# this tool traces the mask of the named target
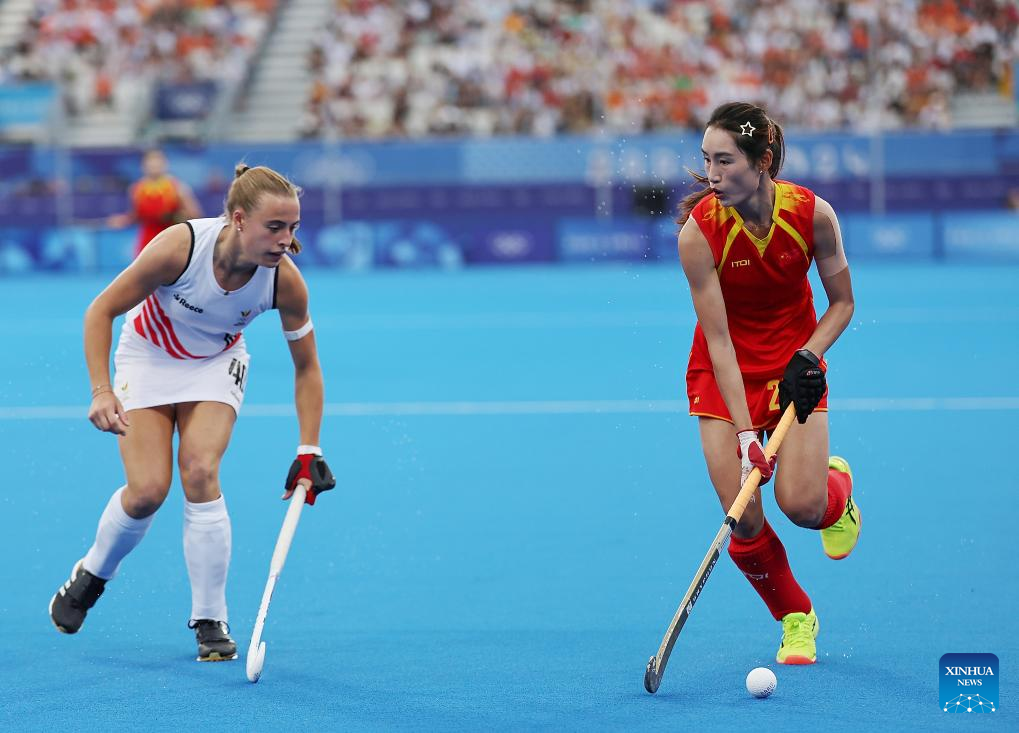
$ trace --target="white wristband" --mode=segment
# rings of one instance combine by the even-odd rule
[[[307,445],[299,445],[297,451],[297,456],[303,455],[310,454],[318,456],[322,456],[322,451],[319,446]]]
[[[312,320],[310,319],[302,326],[296,330],[292,331],[283,330],[286,340],[291,341],[295,341],[300,339],[307,335],[313,328]]]

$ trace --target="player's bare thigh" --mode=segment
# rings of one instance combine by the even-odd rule
[[[738,443],[733,425],[726,421],[713,418],[699,417],[699,426],[702,447],[711,481],[724,511],[728,512],[740,490],[741,462],[737,454]],[[756,489],[753,499],[748,505],[734,532],[738,537],[747,538],[755,536],[763,525],[763,514],[760,489]]]
[[[221,494],[219,471],[221,460],[229,443],[236,417],[233,407],[224,403],[208,401],[183,403],[177,405],[177,421],[180,438],[178,461],[183,488],[188,501],[202,503],[218,499]]]
[[[827,505],[827,470],[829,451],[829,433],[827,412],[813,412],[804,424],[793,422],[779,452],[775,484],[775,495],[778,505],[791,521],[800,526],[814,528],[821,522]]]
[[[125,512],[136,519],[149,516],[159,508],[167,496],[172,479],[172,443],[175,420],[175,411],[172,405],[133,409],[127,412],[130,422],[126,435],[117,438],[127,480],[127,486],[122,499]]]

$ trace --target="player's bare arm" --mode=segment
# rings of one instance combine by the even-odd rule
[[[725,305],[714,262],[708,242],[694,220],[688,218],[679,235],[679,253],[681,262],[689,284],[696,314],[706,339],[717,383],[737,430],[753,428],[746,400],[742,377],[728,328]]]
[[[89,412],[89,419],[98,429],[123,435],[129,423],[125,412],[112,391],[109,365],[112,340],[112,326],[115,318],[131,309],[163,284],[173,282],[186,268],[191,246],[191,232],[184,224],[169,228],[156,237],[148,248],[94,299],[86,310],[84,321],[84,348],[93,400]]]
[[[855,306],[850,273],[844,250],[838,219],[831,205],[826,201],[817,196],[813,223],[815,247],[814,252],[815,263],[828,300],[828,307],[820,319],[813,334],[805,345],[808,350],[819,356],[824,354],[838,338],[851,321]]]
[[[281,259],[277,296],[277,304],[284,332],[288,335],[288,343],[295,369],[295,397],[300,429],[300,440],[302,444],[318,445],[324,393],[323,379],[317,353],[314,330],[310,328],[303,332],[311,322],[308,306],[308,290],[300,273],[288,257]]]
[[[305,501],[314,504],[317,493],[333,488],[335,481],[322,456],[319,439],[324,399],[324,382],[318,358],[313,326],[308,309],[308,289],[297,268],[287,256],[280,261],[277,297],[277,305],[295,369],[295,404],[299,422],[300,442],[298,454],[285,483],[284,500],[292,495],[297,480],[304,479],[309,488]]]

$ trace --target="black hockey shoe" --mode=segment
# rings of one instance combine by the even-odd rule
[[[88,610],[92,608],[103,592],[107,581],[94,575],[83,568],[81,559],[75,565],[68,581],[61,586],[51,600],[49,606],[49,613],[53,623],[59,631],[69,634],[75,634],[82,625]]]
[[[195,630],[196,640],[198,644],[198,654],[197,661],[224,661],[236,659],[237,655],[236,645],[230,635],[229,627],[226,622],[209,619],[198,619],[190,622],[187,626]]]

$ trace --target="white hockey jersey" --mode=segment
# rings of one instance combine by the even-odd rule
[[[162,286],[127,313],[122,338],[139,338],[158,347],[175,359],[201,359],[215,355],[235,346],[242,337],[241,331],[259,314],[275,307],[277,276],[277,268],[259,267],[250,280],[238,290],[226,292],[216,281],[213,269],[213,251],[218,236],[227,223],[223,217],[191,220],[187,222],[192,234],[192,247],[188,262],[179,278],[171,284]]]

